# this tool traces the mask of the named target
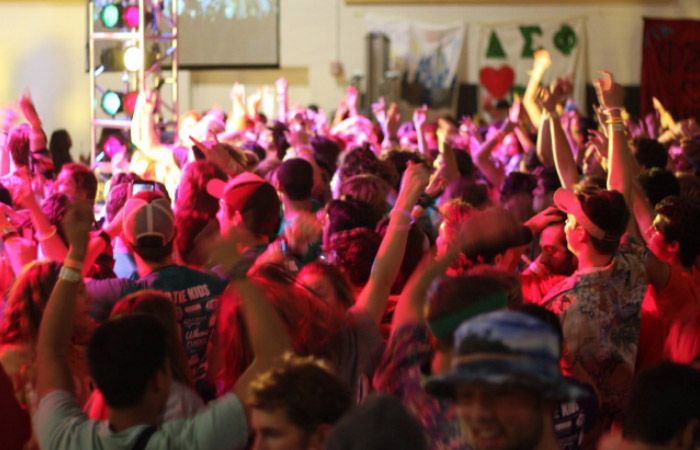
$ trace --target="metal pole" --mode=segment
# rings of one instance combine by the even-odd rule
[[[177,2],[176,0],[171,0],[171,14],[172,28],[171,32],[174,37],[172,44],[174,51],[172,55],[171,74],[171,80],[173,115],[175,124],[174,129],[176,140],[179,133],[179,102],[178,87],[179,83],[178,76],[178,56],[179,52],[178,47],[179,32],[178,27]]]
[[[89,10],[88,31],[88,57],[90,93],[90,118],[91,128],[90,145],[90,164],[91,166],[96,157],[96,145],[97,141],[96,136],[96,124],[95,126],[96,112],[95,79],[95,48],[93,36],[94,30],[94,1],[91,0],[88,5]]]

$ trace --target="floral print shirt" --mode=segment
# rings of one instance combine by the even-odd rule
[[[631,239],[622,243],[609,265],[605,267],[578,271],[554,287],[543,300],[543,305],[558,314],[563,328],[565,348],[562,362],[564,371],[583,382],[590,383],[595,389],[601,402],[599,426],[607,427],[622,407],[632,385],[639,338],[641,307],[647,286],[647,280],[644,253],[645,248]]]
[[[425,324],[411,323],[400,327],[394,331],[386,348],[380,364],[373,377],[373,386],[375,390],[397,396],[403,403],[410,413],[414,415],[423,426],[432,450],[463,449],[470,449],[466,435],[463,431],[456,410],[455,404],[432,397],[423,390],[421,367],[430,364],[432,353],[428,329]]]

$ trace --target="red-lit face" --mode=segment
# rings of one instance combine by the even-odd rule
[[[568,250],[565,232],[565,224],[558,224],[549,226],[542,231],[541,238],[541,247],[542,251],[539,261],[543,266],[545,266],[550,274],[571,275],[576,267],[576,257]]]
[[[677,244],[667,242],[662,232],[663,227],[666,220],[663,215],[656,215],[656,216],[652,224],[646,232],[646,240],[650,251],[660,260],[668,263],[672,263],[677,253]]]

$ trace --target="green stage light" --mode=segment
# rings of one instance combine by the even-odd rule
[[[104,7],[101,12],[101,19],[106,28],[113,28],[117,26],[120,20],[120,10],[115,4],[111,4]]]
[[[106,91],[102,98],[101,106],[104,111],[110,116],[114,116],[121,111],[122,107],[122,100],[120,94],[113,91]]]

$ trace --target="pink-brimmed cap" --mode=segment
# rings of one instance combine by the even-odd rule
[[[600,240],[609,239],[613,239],[613,236],[608,236],[604,230],[591,221],[582,208],[581,202],[575,192],[571,190],[563,188],[558,188],[554,195],[554,203],[559,209],[568,214],[572,214],[580,225],[593,237]],[[614,239],[619,239],[618,235]]]

